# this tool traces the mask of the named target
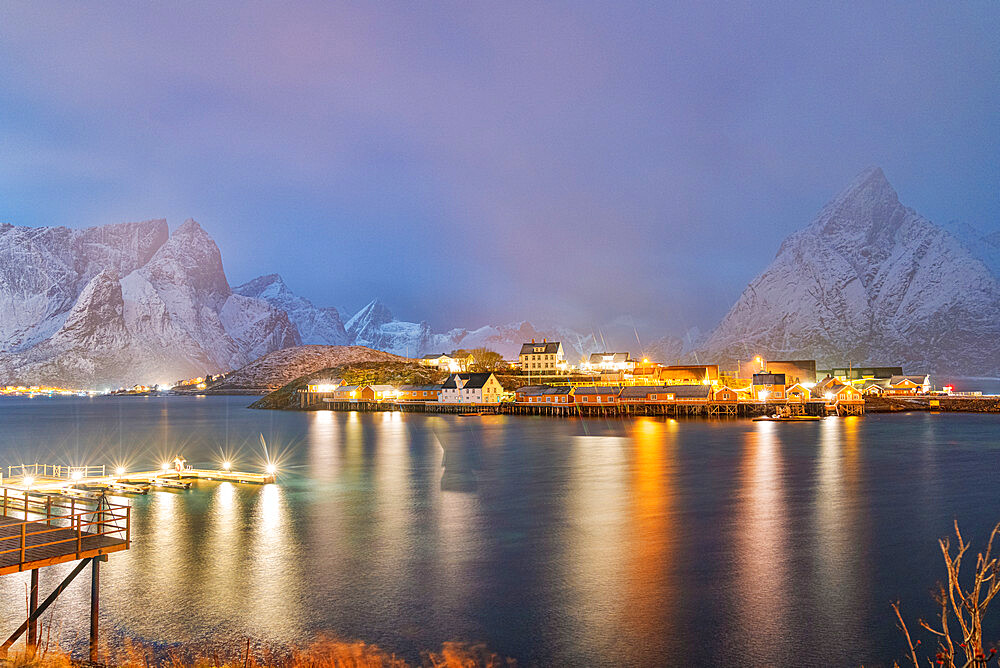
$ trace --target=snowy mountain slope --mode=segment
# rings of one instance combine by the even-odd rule
[[[302,345],[274,351],[267,354],[228,375],[219,383],[212,386],[211,390],[253,390],[276,389],[301,376],[329,367],[366,362],[406,362],[406,359],[392,354],[360,346],[344,346]]]
[[[237,293],[258,297],[287,312],[298,328],[304,343],[337,342],[377,349],[412,358],[431,353],[449,352],[459,348],[471,349],[483,347],[495,350],[510,358],[515,358],[523,342],[545,338],[563,341],[568,359],[574,359],[599,349],[594,334],[583,335],[568,329],[539,330],[527,322],[504,325],[489,325],[474,329],[457,328],[444,332],[434,332],[426,322],[409,322],[396,319],[388,307],[378,299],[369,302],[342,325],[337,309],[317,307],[307,300],[292,293],[278,274],[259,277],[236,288]]]
[[[310,301],[291,292],[278,274],[269,274],[255,279],[234,288],[232,292],[245,296],[264,300],[276,308],[285,312],[298,331],[303,344],[315,344],[344,345],[349,341],[339,311],[333,307],[317,307]]]
[[[953,221],[945,226],[946,230],[960,241],[969,253],[982,262],[990,271],[995,279],[1000,280],[1000,229],[990,231],[965,222]]]
[[[87,387],[168,381],[238,367],[273,349],[298,344],[298,333],[283,312],[260,300],[232,294],[225,276],[218,247],[197,223],[190,219],[168,236],[165,221],[114,226],[105,234],[95,227],[75,233],[59,228],[37,228],[29,235],[26,228],[3,227],[0,244],[10,238],[22,248],[27,234],[38,266],[30,266],[24,275],[60,276],[59,288],[44,290],[45,283],[9,280],[0,284],[0,308],[6,308],[25,294],[32,312],[23,311],[7,352],[0,354],[0,381],[51,384]],[[0,245],[0,252],[16,253],[11,243]]]
[[[29,347],[53,335],[60,327],[85,286],[101,271],[111,270],[121,277],[145,264],[168,237],[166,221],[153,220],[140,223],[128,223],[74,230],[63,227],[40,228],[18,227],[8,224],[0,225],[0,315],[0,352],[18,351]]]
[[[1000,285],[983,263],[972,256],[958,240],[902,204],[879,168],[869,168],[823,209],[810,225],[786,238],[769,267],[750,284],[697,354],[703,359],[736,360],[759,354],[776,359],[816,358],[820,366],[855,364],[900,364],[911,370],[982,375],[1000,373]]]

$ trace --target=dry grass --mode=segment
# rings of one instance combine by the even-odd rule
[[[498,668],[515,665],[512,660],[499,657],[481,645],[448,642],[436,651],[424,652],[421,662],[414,664],[374,646],[359,641],[349,642],[323,638],[316,641],[304,649],[277,649],[252,645],[249,641],[243,651],[236,655],[203,650],[196,648],[179,648],[158,652],[140,644],[130,643],[119,649],[101,651],[101,664],[123,668],[325,668],[482,668]],[[41,646],[36,653],[11,652],[7,660],[0,663],[11,668],[67,668],[90,664],[84,661],[76,660],[60,648]]]

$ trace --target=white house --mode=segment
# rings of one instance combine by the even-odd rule
[[[443,385],[439,398],[439,403],[466,404],[494,404],[499,403],[503,394],[502,386],[493,373],[465,373],[450,375]]]

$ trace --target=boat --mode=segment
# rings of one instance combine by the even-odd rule
[[[809,421],[816,421],[824,419],[820,416],[802,415],[795,415],[793,416],[761,416],[752,418],[752,421],[794,421],[798,422]]]
[[[482,416],[486,414],[487,413],[481,412],[469,412],[467,413],[457,413],[457,416],[462,417],[473,417]]]

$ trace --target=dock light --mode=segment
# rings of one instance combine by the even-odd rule
[[[83,472],[81,471],[73,471],[71,475],[72,480],[77,481],[82,480],[83,476]]]
[[[229,461],[224,461],[222,464],[222,468],[228,472],[231,468],[231,462]]]
[[[121,476],[125,475],[126,471],[127,470],[123,467],[120,466],[116,468],[116,474],[117,476]]]
[[[824,394],[826,400],[828,401],[832,400],[834,395],[833,394],[832,392],[826,392],[825,395]]]
[[[170,463],[168,462],[162,462],[161,465],[161,470],[166,471],[170,469]]]
[[[759,397],[760,401],[766,401],[768,396],[769,396],[769,392],[767,390],[763,390],[759,392]]]
[[[267,464],[267,465],[265,470],[268,475],[274,475],[276,472],[276,466],[272,463]]]
[[[30,487],[34,482],[34,478],[31,476],[24,476],[23,481],[24,485]]]

